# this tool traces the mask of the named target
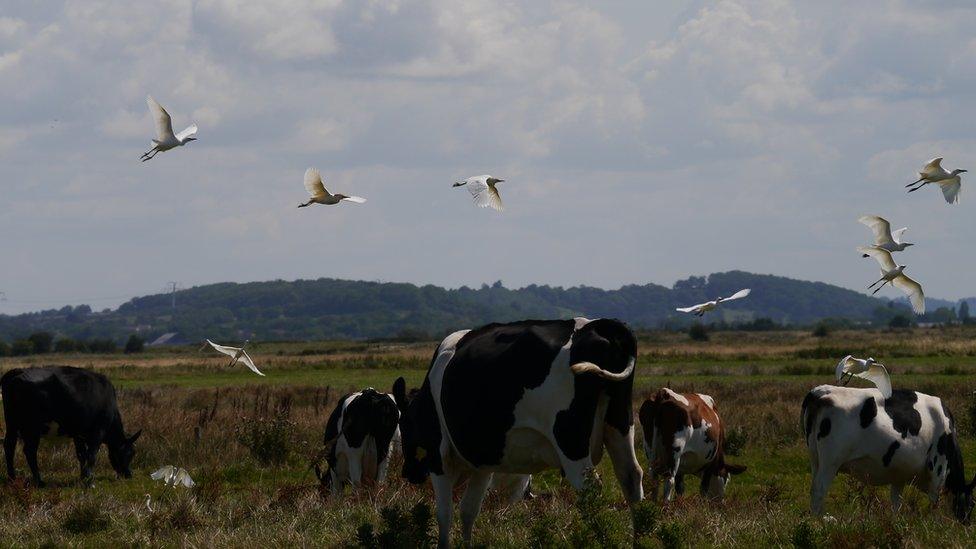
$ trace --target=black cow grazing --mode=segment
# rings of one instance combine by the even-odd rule
[[[408,397],[400,387],[393,392],[401,411],[400,424],[404,456],[403,475],[417,485],[431,476],[436,501],[440,546],[448,546],[453,509],[452,489],[460,480],[469,479],[460,506],[464,541],[470,541],[471,530],[494,472],[524,475],[547,469],[560,469],[573,488],[582,489],[585,477],[600,460],[605,446],[614,466],[615,474],[629,503],[642,499],[642,472],[635,455],[632,389],[636,358],[636,340],[628,328],[617,320],[576,320],[539,321],[531,320],[456,332],[445,338],[437,349],[421,389]]]
[[[362,482],[375,484],[385,480],[392,443],[398,436],[399,409],[391,395],[377,392],[374,388],[367,388],[362,391],[343,396],[328,420],[324,436],[324,445],[328,447],[327,462],[330,468],[326,477],[318,473],[320,480],[331,487],[333,493],[338,494],[346,482],[357,488]],[[394,383],[394,388],[404,389],[404,381],[402,377]]]
[[[962,455],[958,442],[953,417],[942,400],[937,397],[909,390],[896,390],[886,400],[879,390],[822,385],[815,388],[807,394],[802,403],[802,420],[811,462],[813,477],[811,489],[811,510],[814,515],[821,515],[827,490],[838,472],[844,472],[871,485],[890,485],[891,502],[894,512],[899,510],[903,486],[912,484],[927,492],[934,507],[944,487],[951,494],[953,511],[957,519],[966,523],[973,508],[973,491],[976,481],[966,482]]]
[[[0,383],[6,427],[4,446],[8,479],[15,479],[14,459],[18,436],[23,442],[23,451],[36,485],[43,486],[37,463],[37,450],[41,437],[67,437],[73,439],[81,470],[81,479],[91,484],[93,477],[93,467],[101,444],[106,444],[111,464],[117,475],[126,478],[131,478],[130,464],[134,454],[134,443],[141,434],[141,430],[129,437],[124,433],[122,420],[117,406],[115,388],[105,376],[85,369],[63,366],[42,367],[10,370],[0,378]]]

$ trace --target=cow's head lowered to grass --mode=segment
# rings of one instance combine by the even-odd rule
[[[400,377],[394,382],[392,393],[400,411],[400,432],[403,455],[402,476],[412,483],[419,484],[425,482],[431,471],[431,462],[436,459],[439,471],[439,456],[437,447],[431,448],[425,447],[421,440],[428,439],[435,434],[439,438],[439,429],[432,429],[423,422],[432,417],[436,420],[436,416],[429,412],[433,407],[429,386],[426,382],[421,389],[413,389],[408,395],[404,378]]]
[[[112,440],[107,442],[109,459],[112,467],[119,477],[128,479],[132,477],[131,467],[131,462],[135,454],[135,448],[134,444],[141,434],[141,429],[129,437],[122,432],[119,440]]]

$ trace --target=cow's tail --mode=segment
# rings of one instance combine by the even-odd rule
[[[577,375],[591,373],[608,380],[613,381],[622,381],[628,378],[633,374],[636,362],[636,357],[631,357],[626,368],[622,371],[618,373],[611,372],[604,369],[594,363],[586,361],[576,363],[571,365],[572,372]]]

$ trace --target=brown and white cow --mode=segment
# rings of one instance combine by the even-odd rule
[[[665,476],[664,501],[671,501],[676,490],[679,496],[684,492],[683,478],[686,473],[701,476],[701,494],[718,500],[722,498],[730,476],[743,472],[747,467],[726,463],[724,457],[724,426],[717,412],[714,400],[710,395],[694,393],[677,393],[668,388],[661,388],[643,403],[639,411],[639,419],[644,431],[644,449],[649,463],[648,476],[651,483],[651,498],[657,500],[658,476]]]

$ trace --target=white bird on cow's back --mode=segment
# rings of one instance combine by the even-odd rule
[[[218,345],[208,339],[206,341],[213,349],[233,358],[228,366],[232,366],[239,361],[245,364],[250,370],[259,375],[264,376],[258,369],[245,349],[250,340],[245,341],[242,347],[237,347]]]
[[[325,187],[319,170],[312,168],[308,168],[305,173],[304,178],[304,185],[311,198],[305,203],[299,204],[299,208],[305,207],[313,204],[334,205],[344,200],[355,203],[361,204],[366,202],[366,199],[358,196],[348,196],[341,194],[331,194]]]
[[[141,159],[144,162],[152,158],[157,154],[186,144],[197,139],[193,137],[198,131],[196,124],[192,124],[178,134],[174,134],[172,127],[171,117],[165,109],[150,96],[147,96],[147,103],[156,127],[156,139],[152,139],[151,149],[142,155]]]
[[[695,314],[697,316],[702,317],[705,313],[713,310],[718,307],[720,303],[740,299],[746,297],[751,293],[751,289],[743,289],[726,298],[720,297],[715,300],[688,307],[682,307],[676,308],[676,311]]]
[[[501,211],[505,209],[495,184],[506,181],[504,179],[500,179],[487,174],[478,176],[470,177],[462,181],[455,182],[452,187],[466,186],[473,197],[475,204],[480,207],[490,207],[496,210]]]
[[[951,204],[959,202],[959,196],[961,192],[961,179],[960,174],[968,171],[964,169],[955,169],[950,172],[944,169],[941,165],[943,157],[938,157],[929,161],[922,169],[919,173],[919,179],[907,185],[906,188],[911,187],[908,192],[911,193],[921,188],[930,183],[935,183],[939,185],[943,193],[946,202]]]
[[[881,267],[881,278],[870,285],[868,290],[881,283],[872,293],[873,296],[883,287],[889,283],[901,290],[908,296],[915,314],[924,314],[925,308],[924,293],[920,284],[903,273],[907,265],[897,265],[888,250],[875,246],[869,247],[858,247],[858,252],[875,258]]]
[[[890,252],[902,251],[915,244],[901,241],[903,235],[908,229],[908,227],[904,227],[892,232],[890,223],[883,218],[875,215],[866,215],[857,219],[860,223],[868,227],[873,231],[875,240],[875,246],[886,249]],[[863,254],[863,257],[869,257],[869,254]]]
[[[856,358],[851,355],[847,355],[837,364],[836,371],[836,379],[839,383],[843,378],[843,385],[847,385],[852,377],[857,377],[867,380],[875,385],[881,393],[885,399],[890,398],[892,393],[890,378],[887,370],[884,365],[878,362],[872,357],[865,359]]]
[[[172,465],[166,465],[153,472],[150,476],[153,480],[162,481],[165,485],[174,487],[181,486],[187,488],[192,488],[196,484],[185,469],[176,467]]]

